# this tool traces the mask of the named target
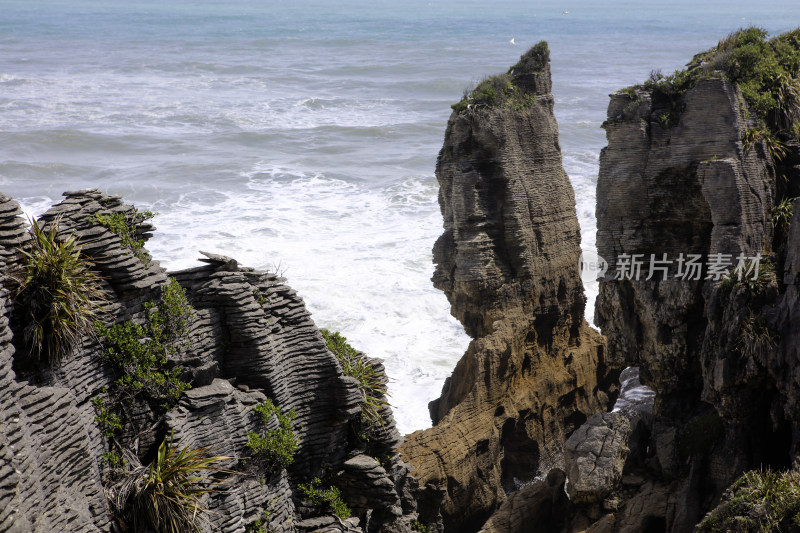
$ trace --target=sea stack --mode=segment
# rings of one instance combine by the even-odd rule
[[[548,45],[542,41],[526,53],[507,73],[485,79],[453,108],[436,168],[445,231],[434,246],[434,285],[446,293],[454,315],[474,340],[444,385],[441,397],[429,405],[434,428],[409,435],[401,451],[422,483],[433,483],[447,490],[442,510],[446,531],[477,531],[510,492],[553,468],[563,467],[562,444],[588,417],[609,405],[608,387],[615,379],[605,370],[603,338],[590,328],[584,318],[585,299],[579,271],[580,237],[573,190],[562,165],[557,126],[553,111]]]

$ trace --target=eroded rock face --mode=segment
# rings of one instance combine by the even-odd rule
[[[774,169],[758,149],[745,150],[741,140],[747,129],[755,124],[745,116],[745,105],[735,87],[720,78],[701,80],[683,99],[685,107],[676,126],[667,129],[658,123],[658,116],[665,112],[644,89],[633,96],[622,93],[612,95],[606,126],[609,145],[601,153],[597,203],[598,253],[609,262],[608,278],[601,283],[595,319],[608,339],[609,361],[618,366],[639,366],[643,383],[657,391],[656,408],[658,412],[680,412],[693,408],[703,383],[699,365],[705,331],[705,270],[699,280],[675,280],[676,264],[672,264],[670,278],[663,282],[661,272],[646,282],[651,254],[677,262],[678,256],[700,255],[703,263],[714,253],[730,254],[734,259],[741,253],[752,256],[762,251],[772,232],[766,216],[774,197]],[[639,280],[613,280],[621,255],[643,254],[646,265]]]
[[[506,497],[506,493],[553,467],[563,467],[562,445],[571,432],[607,403],[603,340],[586,325],[583,316],[585,300],[579,273],[580,237],[572,187],[562,167],[546,45],[536,45],[506,77],[490,81],[506,89],[506,100],[491,107],[475,96],[451,115],[436,168],[445,231],[434,246],[434,284],[446,293],[455,315],[474,339],[444,386],[441,397],[429,405],[434,428],[409,435],[401,450],[422,483],[434,483],[448,491],[442,511],[447,531],[475,532]]]
[[[621,478],[626,460],[630,451],[627,445],[631,430],[631,426],[627,416],[618,412],[612,413],[597,413],[570,436],[565,445],[565,454],[566,470],[569,481],[567,488],[571,501],[575,503],[597,503],[609,495]]]
[[[151,407],[133,404],[131,419],[140,427],[136,436],[141,450],[149,450],[168,434],[183,445],[209,447],[214,453],[239,459],[248,456],[248,431],[257,431],[261,421],[252,408],[269,397],[285,411],[293,408],[298,416],[292,427],[301,445],[293,465],[261,476],[228,474],[228,490],[206,496],[205,504],[212,512],[205,527],[208,532],[243,533],[247,525],[269,513],[265,527],[274,532],[332,531],[409,533],[412,522],[422,516],[435,526],[440,495],[421,488],[394,450],[400,439],[388,405],[381,410],[384,426],[371,432],[367,443],[354,438],[350,425],[360,414],[360,397],[355,379],[345,376],[298,295],[277,274],[240,267],[234,259],[206,253],[201,267],[170,273],[181,284],[194,311],[187,328],[187,343],[172,360],[193,386],[162,419]],[[46,533],[53,531],[97,532],[110,530],[112,518],[103,490],[103,476],[108,473],[100,461],[109,444],[95,420],[96,413],[91,401],[118,377],[103,359],[100,339],[88,336],[57,369],[32,364],[26,357],[20,335],[8,321],[14,313],[5,287],[0,290],[0,531]],[[102,277],[108,300],[106,321],[143,320],[146,302],[157,297],[170,275],[156,262],[139,257],[123,244],[120,236],[101,225],[92,215],[135,212],[119,198],[88,190],[65,193],[67,198],[40,218],[45,225],[57,222],[60,235],[75,235],[85,256]],[[346,522],[299,505],[302,497],[295,486],[327,472],[348,474],[345,500],[359,515]],[[7,289],[9,265],[17,263],[29,237],[17,203],[0,196],[0,280]],[[371,461],[368,468],[356,468],[345,460],[354,455]],[[141,223],[137,235],[146,240],[154,227]],[[383,374],[383,364],[362,354],[366,362]],[[240,471],[237,459],[224,467]],[[119,437],[126,443],[135,436],[127,432]],[[384,457],[380,464],[370,456]]]
[[[608,339],[608,362],[616,367],[639,366],[642,381],[656,391],[654,420],[647,422],[646,453],[640,452],[637,474],[644,482],[639,488],[616,484],[625,508],[610,520],[614,531],[638,531],[655,523],[660,531],[689,532],[725,489],[744,470],[766,466],[786,468],[796,456],[797,436],[798,359],[796,250],[800,243],[798,224],[792,224],[788,237],[779,236],[770,220],[783,169],[778,169],[761,141],[748,146],[741,140],[757,122],[735,85],[713,75],[699,81],[682,96],[676,123],[664,124],[665,102],[656,101],[652,92],[644,89],[612,95],[606,126],[609,145],[601,154],[597,213],[599,254],[609,262],[609,276],[601,282],[595,319]],[[681,255],[698,254],[703,264],[717,254],[726,254],[735,267],[737,256],[765,255],[760,278],[743,284],[708,278],[706,267],[698,280],[675,279],[677,265],[673,263],[665,282],[660,273],[646,281],[651,253],[675,261]],[[644,264],[640,280],[612,279],[622,254],[643,254]],[[797,149],[791,145],[786,161],[797,158]],[[754,334],[763,335],[761,344],[749,342]]]

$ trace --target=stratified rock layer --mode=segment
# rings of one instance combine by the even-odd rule
[[[563,464],[562,445],[571,432],[609,401],[602,387],[605,376],[602,339],[588,327],[583,317],[585,300],[579,274],[580,236],[572,187],[561,165],[546,44],[535,46],[508,75],[489,81],[504,91],[501,102],[489,106],[476,97],[451,115],[436,168],[445,231],[434,246],[434,284],[446,293],[453,313],[474,339],[446,382],[441,397],[430,405],[434,428],[409,435],[401,450],[421,481],[435,484],[447,490],[443,511],[447,531],[460,532],[476,531],[512,490],[537,475]]]
[[[595,317],[608,339],[608,361],[616,367],[639,366],[642,381],[656,391],[654,418],[643,417],[638,436],[629,435],[630,454],[622,477],[604,504],[603,531],[633,532],[651,528],[674,533],[691,531],[728,485],[745,470],[762,467],[785,468],[797,459],[799,374],[797,249],[800,245],[800,225],[793,223],[787,237],[776,236],[771,218],[779,179],[770,153],[764,142],[744,143],[747,131],[758,124],[737,87],[716,74],[709,74],[674,102],[660,101],[654,91],[642,88],[612,95],[606,126],[608,145],[601,155],[597,197],[598,249],[610,266],[607,278],[601,282]],[[764,255],[759,279],[723,281],[705,266],[719,254],[735,268],[738,256]],[[704,265],[697,279],[676,279],[680,255],[697,254]],[[624,255],[642,254],[643,265],[640,279],[612,279],[623,266]],[[666,281],[661,270],[647,280],[651,256],[672,261]],[[797,159],[797,147],[790,144],[786,162]],[[601,513],[587,508],[586,512],[596,520]],[[663,119],[675,112],[675,122]]]
[[[240,267],[234,259],[206,253],[201,267],[170,273],[183,286],[194,312],[187,326],[186,347],[172,361],[193,386],[161,420],[146,408],[133,407],[132,424],[140,426],[135,435],[122,435],[122,440],[135,438],[141,450],[151,449],[166,435],[189,447],[207,447],[217,454],[237,458],[248,457],[248,432],[259,430],[260,420],[252,408],[269,397],[286,412],[293,408],[297,415],[292,427],[301,445],[290,470],[278,469],[265,477],[243,473],[222,475],[226,490],[208,495],[204,504],[211,510],[205,531],[243,533],[247,525],[269,513],[264,527],[275,532],[332,531],[409,533],[412,521],[419,518],[417,497],[424,493],[394,450],[400,440],[389,407],[382,408],[383,426],[369,433],[369,442],[358,441],[350,427],[362,410],[356,380],[345,376],[298,295],[276,274]],[[0,531],[47,533],[54,531],[95,532],[110,531],[112,516],[104,494],[101,455],[108,450],[108,442],[97,425],[92,401],[118,377],[102,356],[103,348],[96,337],[88,337],[55,369],[31,363],[13,322],[8,291],[0,292]],[[102,278],[107,295],[107,322],[144,319],[145,302],[155,299],[169,280],[168,273],[155,262],[125,246],[120,236],[100,224],[93,215],[119,213],[133,216],[135,209],[118,198],[87,190],[65,193],[66,199],[40,217],[43,225],[58,224],[60,236],[75,235],[84,256]],[[297,484],[328,472],[346,477],[345,500],[360,516],[344,521],[298,505]],[[10,265],[18,264],[29,237],[17,203],[3,195],[0,199],[0,257],[3,287],[9,287]],[[435,525],[439,494],[429,491],[420,499],[427,522]],[[154,228],[147,223],[138,225],[138,236],[146,240]],[[361,354],[382,375],[382,364]],[[368,468],[356,461],[351,456],[371,461]],[[224,467],[241,469],[235,459]],[[364,453],[385,458],[381,464]]]
[[[597,203],[598,253],[609,262],[608,277],[616,275],[621,255],[641,254],[644,262],[639,280],[605,280],[600,287],[595,319],[608,339],[609,361],[618,366],[640,366],[642,381],[657,391],[656,409],[682,411],[699,398],[697,392],[702,385],[699,364],[705,329],[703,292],[705,269],[698,280],[675,279],[679,256],[699,255],[701,264],[717,253],[728,254],[732,261],[741,253],[751,257],[762,251],[772,235],[767,213],[772,205],[774,193],[774,170],[758,149],[745,150],[741,139],[754,122],[746,117],[746,106],[734,86],[719,78],[702,80],[685,95],[678,125],[665,129],[656,120],[665,110],[653,102],[651,93],[643,90],[633,96],[624,93],[612,94],[606,126],[609,145],[601,153]],[[673,261],[667,281],[659,271],[647,282],[651,257]]]

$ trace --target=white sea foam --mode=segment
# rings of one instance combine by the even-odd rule
[[[264,268],[280,263],[290,282],[304,296],[319,325],[341,330],[357,347],[387,360],[395,411],[402,432],[428,426],[426,403],[440,393],[442,382],[464,352],[468,339],[450,313],[445,297],[431,287],[431,246],[442,230],[433,170],[451,105],[471,83],[507,69],[527,47],[544,38],[549,42],[564,164],[575,189],[583,246],[591,251],[595,244],[594,204],[599,152],[606,140],[599,124],[603,123],[608,93],[645,79],[653,67],[668,73],[742,24],[742,17],[773,32],[788,30],[796,17],[796,0],[774,1],[769,8],[741,0],[698,2],[675,0],[665,8],[612,10],[602,3],[578,0],[568,17],[559,16],[564,7],[549,0],[537,3],[536,15],[525,2],[491,4],[445,0],[434,3],[412,0],[373,9],[353,0],[310,6],[305,0],[272,6],[250,0],[222,5],[187,1],[112,3],[11,0],[4,5],[0,43],[0,183],[4,193],[22,200],[26,214],[42,213],[64,190],[95,187],[161,213],[150,249],[172,269],[193,265],[200,249],[232,255],[243,264]],[[591,319],[596,284],[588,282],[587,318]],[[517,48],[497,36],[514,35]]]
[[[404,431],[430,426],[426,403],[436,397],[456,358],[465,351],[468,340],[460,325],[449,314],[449,306],[444,295],[432,287],[429,280],[433,270],[429,249],[442,229],[433,177],[411,178],[384,188],[367,188],[361,184],[261,165],[248,173],[248,192],[232,194],[186,195],[173,206],[153,206],[163,212],[155,221],[162,229],[147,246],[171,270],[192,265],[198,249],[231,255],[246,265],[283,271],[292,286],[304,297],[319,326],[343,331],[354,346],[384,360],[392,381],[389,388],[399,427]]]

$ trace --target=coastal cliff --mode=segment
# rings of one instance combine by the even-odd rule
[[[445,231],[434,246],[434,285],[446,293],[454,316],[459,319],[473,340],[444,386],[441,397],[430,404],[433,428],[408,435],[400,450],[422,483],[431,483],[446,490],[442,511],[446,531],[477,531],[508,494],[553,468],[563,468],[562,446],[572,432],[596,412],[607,408],[615,379],[605,368],[603,339],[584,322],[585,299],[579,272],[580,238],[573,191],[562,165],[551,91],[549,52],[544,42],[529,50],[507,74],[487,78],[453,108],[436,168]]]
[[[797,97],[779,96],[797,85],[800,32],[796,31],[768,40],[762,31],[748,28],[726,38],[715,48],[695,57],[686,70],[667,77],[655,75],[646,83],[612,95],[605,126],[609,144],[601,154],[597,201],[598,253],[610,263],[597,300],[596,321],[608,339],[608,363],[616,367],[639,366],[642,380],[656,392],[654,415],[631,419],[640,432],[623,438],[628,449],[622,482],[609,484],[598,531],[692,531],[706,512],[719,502],[724,490],[748,469],[788,469],[797,461],[798,417],[798,305],[796,256],[800,241],[791,198],[796,196],[798,106]],[[631,276],[630,264],[636,253],[644,260],[640,277]],[[687,277],[687,258],[695,255],[702,269]],[[651,259],[664,268],[648,279]],[[727,275],[720,275],[713,264],[724,264]],[[758,63],[745,61],[755,53]],[[596,519],[602,513],[586,509]],[[760,521],[757,511],[748,520]]]
[[[75,241],[81,258],[99,277],[105,297],[98,334],[85,335],[56,365],[32,357],[24,322],[26,301],[13,302],[16,267],[32,249],[32,234],[16,202],[6,196],[0,200],[0,253],[3,263],[0,329],[0,530],[13,532],[110,531],[113,523],[130,526],[106,498],[115,478],[129,474],[130,461],[148,464],[161,441],[194,449],[205,447],[223,460],[214,481],[222,486],[201,497],[207,512],[200,530],[220,532],[271,531],[410,531],[417,514],[418,484],[394,450],[400,440],[389,406],[380,401],[379,420],[367,425],[361,414],[366,407],[357,379],[348,375],[313,322],[300,297],[277,274],[240,267],[234,259],[205,253],[202,266],[169,274],[141,248],[153,229],[144,216],[118,198],[88,190],[65,193],[66,199],[43,215],[37,223],[46,233],[57,232],[57,242]],[[261,421],[258,414],[268,400],[290,420],[294,459],[260,468],[253,447],[247,445],[259,431],[278,431],[279,416]],[[353,517],[336,516],[318,494],[302,487],[316,487],[315,477],[335,487]],[[380,361],[352,352],[380,383],[387,381]],[[178,338],[161,338],[172,322],[181,323]],[[117,364],[128,350],[136,356],[123,373]],[[129,345],[119,340],[125,331],[140,332]],[[436,492],[426,501],[435,516]],[[152,357],[166,346],[168,357]],[[114,220],[128,221],[122,226],[109,223]]]
[[[199,267],[167,273],[143,246],[152,234],[151,215],[95,190],[73,191],[30,226],[13,199],[0,195],[0,530],[18,533],[59,531],[332,532],[635,533],[789,530],[800,522],[798,459],[800,370],[800,203],[800,29],[769,40],[763,31],[751,28],[734,33],[669,77],[654,73],[648,81],[611,95],[597,191],[598,252],[609,262],[595,310],[599,334],[584,321],[585,299],[579,271],[580,237],[572,188],[561,164],[546,43],[535,45],[507,73],[485,79],[453,107],[436,168],[445,231],[434,246],[434,285],[443,291],[472,341],[430,409],[433,427],[401,438],[394,426],[382,363],[354,349],[337,333],[317,329],[301,299],[278,274],[243,267],[227,256],[204,253]],[[202,461],[177,483],[196,496],[177,495],[188,514],[178,528],[157,527],[136,496],[167,463],[187,454]],[[47,253],[55,253],[62,274],[55,289],[37,276]],[[627,396],[640,380],[653,391],[642,400]],[[71,298],[68,315],[58,315],[63,296]]]

